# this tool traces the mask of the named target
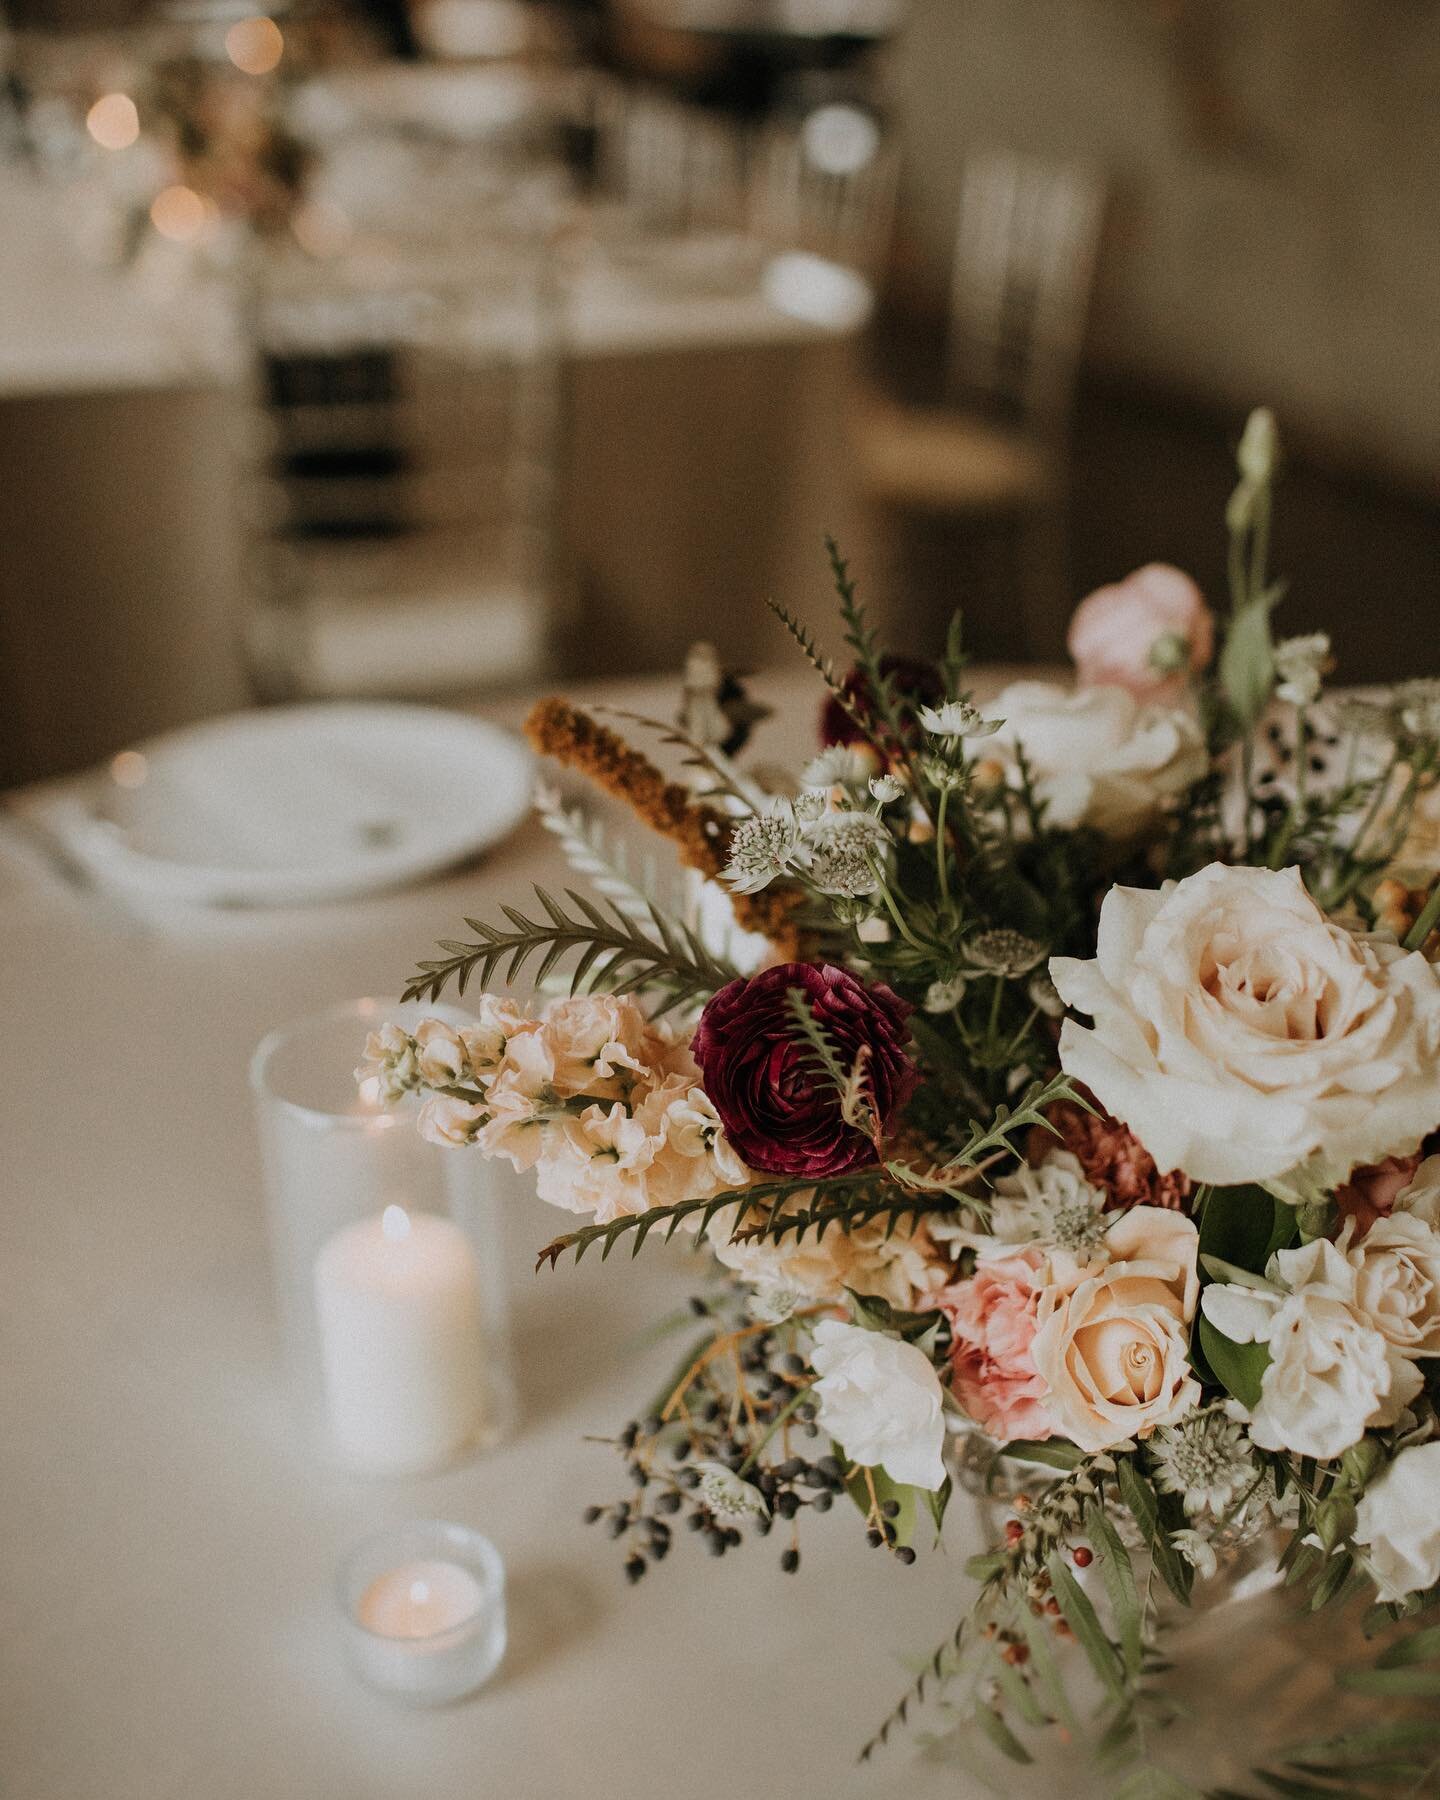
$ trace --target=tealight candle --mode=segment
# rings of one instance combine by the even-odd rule
[[[486,1397],[479,1269],[467,1235],[451,1219],[391,1204],[379,1215],[344,1227],[324,1243],[315,1262],[314,1289],[326,1407],[335,1447],[351,1466],[378,1473],[413,1473],[448,1465],[470,1446],[483,1429]]]
[[[358,1548],[341,1568],[340,1591],[350,1662],[362,1679],[377,1690],[414,1704],[441,1704],[474,1691],[488,1679],[503,1657],[506,1640],[503,1563],[490,1541],[461,1525],[422,1520],[379,1535]]]

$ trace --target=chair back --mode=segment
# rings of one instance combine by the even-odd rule
[[[800,249],[859,272],[874,281],[882,272],[890,244],[895,209],[899,159],[894,145],[886,141],[874,116],[858,108],[835,104],[819,108],[796,127],[777,128],[764,134],[756,144],[751,179],[751,218],[756,235],[771,244]]]
[[[974,154],[965,164],[952,276],[947,375],[953,398],[989,405],[1015,423],[1037,431],[1058,428],[1071,404],[1092,286],[1103,206],[1103,188],[1092,171],[1073,165],[1052,163],[1010,151],[992,150]]]

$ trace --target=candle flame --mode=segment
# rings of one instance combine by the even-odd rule
[[[382,1214],[381,1223],[382,1232],[386,1239],[393,1242],[402,1241],[410,1235],[411,1223],[409,1216],[401,1206],[392,1204],[386,1206]]]

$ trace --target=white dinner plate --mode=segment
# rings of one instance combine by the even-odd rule
[[[211,905],[261,906],[341,899],[386,889],[436,872],[503,840],[525,816],[530,802],[533,762],[521,743],[493,725],[445,710],[405,704],[331,702],[258,710],[215,719],[160,737],[114,759],[88,805],[72,801],[47,810],[46,822],[99,883],[125,894]]]

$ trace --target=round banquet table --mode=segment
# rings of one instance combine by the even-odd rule
[[[4,1203],[0,1210],[0,1792],[9,1800],[646,1800],[825,1793],[841,1800],[965,1800],[987,1793],[1094,1794],[1061,1743],[1024,1775],[991,1761],[986,1779],[919,1751],[903,1732],[876,1764],[857,1768],[854,1753],[909,1679],[897,1658],[935,1647],[969,1603],[964,1558],[978,1544],[968,1501],[957,1495],[944,1546],[907,1569],[866,1549],[856,1518],[839,1508],[804,1532],[801,1572],[782,1576],[775,1544],[754,1539],[718,1564],[686,1540],[633,1591],[623,1581],[616,1545],[579,1522],[584,1504],[622,1495],[619,1459],[584,1435],[616,1430],[668,1372],[673,1344],[635,1350],[632,1338],[694,1288],[698,1265],[653,1241],[640,1256],[534,1272],[533,1251],[567,1222],[515,1184],[506,1253],[523,1411],[513,1438],[462,1471],[378,1484],[327,1470],[294,1424],[279,1372],[246,1072],[252,1045],[275,1023],[363,992],[394,992],[433,939],[563,873],[553,839],[529,825],[477,866],[409,890],[340,905],[137,920],[70,887],[0,820],[0,1110]],[[509,1564],[512,1645],[499,1677],[475,1699],[435,1713],[401,1711],[363,1689],[342,1665],[331,1584],[341,1554],[380,1526],[414,1516],[449,1516],[491,1534]],[[778,708],[761,745],[774,757],[801,753],[815,717],[815,688],[803,673],[756,684]],[[654,680],[609,685],[597,697],[649,712],[669,710],[673,689]],[[1244,1673],[1245,1704],[1259,1709],[1305,1677],[1278,1664]],[[513,724],[518,702],[486,710]]]

